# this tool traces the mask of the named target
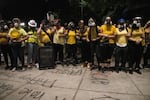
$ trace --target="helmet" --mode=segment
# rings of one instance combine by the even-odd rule
[[[125,19],[122,18],[118,20],[118,23],[125,23]]]

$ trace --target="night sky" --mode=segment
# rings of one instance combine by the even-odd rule
[[[64,20],[64,21],[68,20],[66,21],[74,20],[78,21],[81,17],[80,11],[80,7],[73,7],[69,5],[69,0],[0,0],[0,17],[1,15],[3,19],[8,19],[10,20],[15,17],[18,17],[24,20],[34,19],[38,21],[39,21],[45,18],[48,11],[52,11],[58,13],[59,13],[60,18]],[[131,19],[130,17],[132,17],[136,15],[136,13],[140,13],[144,16],[145,20],[148,20],[150,16],[148,12],[149,12],[150,7],[149,5],[149,8],[145,8],[132,10],[132,9],[130,10],[126,13],[125,14],[127,18],[129,17]],[[141,0],[145,3],[143,4],[150,4],[150,1],[148,0]],[[87,10],[88,14],[87,12],[88,17],[87,17],[88,19],[90,15],[91,16],[91,12],[89,15],[89,12]],[[134,2],[132,3],[131,1],[131,4],[129,5],[135,4]],[[96,19],[100,20],[99,18]],[[75,0],[71,0],[73,1]],[[134,7],[136,7],[135,5]],[[135,1],[137,0],[134,0]]]
[[[66,16],[67,12],[67,5],[68,5],[66,1],[64,0],[0,0],[0,12],[4,20],[5,19],[10,19],[14,17],[18,17],[22,19],[32,19],[30,18],[40,20],[44,18],[45,17],[47,12],[50,11],[56,11],[61,9]]]

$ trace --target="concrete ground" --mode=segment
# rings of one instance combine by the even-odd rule
[[[102,73],[96,69],[95,69],[91,71],[89,69],[85,68],[81,68],[81,66],[80,65],[76,66],[65,66],[57,65],[56,69],[38,70],[37,68],[29,69],[25,70],[27,71],[17,71],[13,72],[9,70],[4,70],[4,66],[1,65],[0,70],[0,100],[150,100],[150,68],[146,68],[141,70],[142,74],[135,73],[131,74],[123,72],[115,73],[117,72],[107,71],[104,73]]]

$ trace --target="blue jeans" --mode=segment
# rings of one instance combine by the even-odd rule
[[[38,45],[35,43],[27,43],[27,64],[35,64],[35,62],[37,59],[37,53]]]

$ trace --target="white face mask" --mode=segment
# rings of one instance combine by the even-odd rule
[[[14,23],[14,27],[18,28],[19,27],[19,23]]]
[[[135,20],[134,19],[133,24],[137,24],[137,21]]]
[[[8,26],[6,25],[4,25],[4,29],[8,29]]]
[[[97,24],[95,22],[91,17],[88,21],[88,26],[95,26]]]
[[[90,22],[89,21],[88,26],[95,26],[97,24],[94,22]]]
[[[121,27],[120,23],[118,26],[117,24],[117,28],[120,28]]]
[[[123,25],[119,25],[117,26],[119,30],[122,30],[126,27]]]
[[[137,27],[141,27],[141,23],[137,23]]]
[[[141,27],[141,23],[135,20],[134,22],[133,20],[133,24],[136,24],[136,27]]]
[[[112,21],[105,21],[104,24],[111,25],[112,25]]]

